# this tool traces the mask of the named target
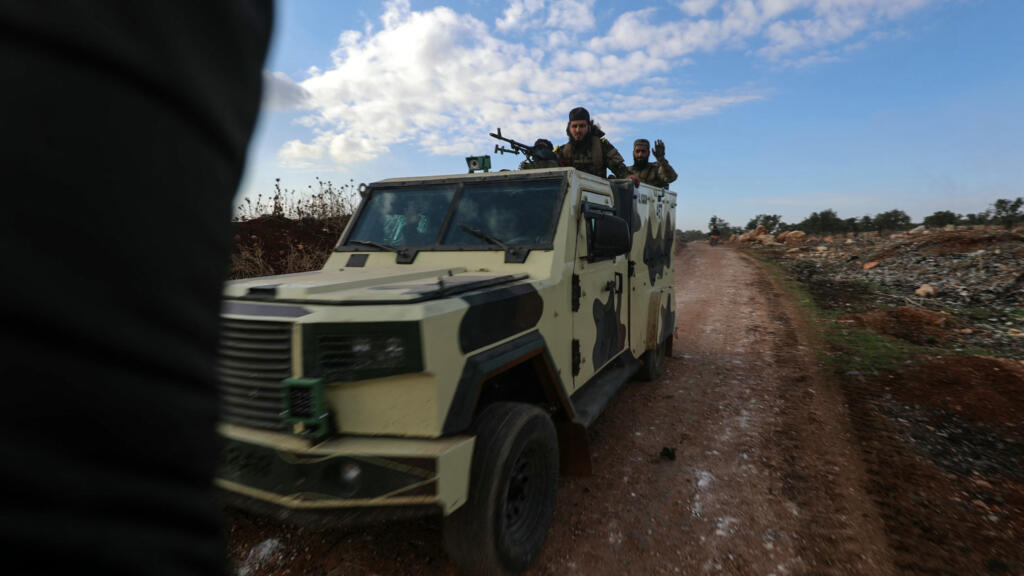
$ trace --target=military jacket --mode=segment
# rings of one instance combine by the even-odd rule
[[[570,166],[582,171],[605,178],[609,169],[617,178],[626,178],[630,172],[621,155],[607,139],[590,137],[579,143],[571,141],[554,149],[561,166]]]
[[[541,169],[546,168],[556,168],[560,166],[556,160],[525,160],[519,164],[519,170]]]
[[[637,168],[635,164],[629,167],[629,173],[637,175],[642,183],[662,188],[667,187],[669,183],[673,182],[678,178],[677,174],[665,158],[657,161],[649,163],[643,168]]]

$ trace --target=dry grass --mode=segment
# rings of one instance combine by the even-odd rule
[[[315,270],[322,268],[334,244],[357,205],[357,188],[352,182],[336,188],[330,181],[316,180],[316,191],[311,185],[306,192],[283,189],[278,178],[275,182],[274,194],[267,198],[259,196],[254,200],[247,198],[237,207],[234,218],[235,236],[228,278],[235,279],[258,277]]]
[[[234,221],[248,221],[267,215],[280,216],[295,220],[311,219],[316,220],[328,220],[341,217],[346,218],[352,214],[358,202],[358,189],[353,180],[341,186],[336,186],[330,181],[323,181],[316,177],[316,189],[309,185],[308,190],[301,192],[294,190],[283,189],[279,179],[275,179],[274,194],[264,199],[262,194],[258,195],[255,201],[246,197],[243,202],[236,207]]]

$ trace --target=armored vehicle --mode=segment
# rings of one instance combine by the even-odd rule
[[[286,519],[340,523],[415,514],[442,516],[446,552],[464,572],[515,572],[525,569],[541,549],[553,514],[559,474],[589,474],[590,464],[586,432],[616,391],[633,376],[656,379],[672,346],[675,309],[673,288],[674,192],[621,180],[605,180],[566,167],[540,170],[383,180],[369,186],[359,207],[322,270],[229,282],[225,287],[220,363],[224,460],[216,481],[233,505]]]

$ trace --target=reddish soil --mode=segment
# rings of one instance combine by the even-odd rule
[[[675,353],[660,381],[627,385],[590,430],[595,473],[590,477],[561,479],[553,526],[531,574],[1023,574],[1024,568],[1024,367],[1008,361],[976,357],[944,357],[871,379],[826,373],[815,350],[821,348],[815,332],[765,269],[739,251],[693,243],[676,256],[677,319]],[[229,558],[240,575],[325,574],[456,574],[442,551],[438,521],[429,519],[365,528],[314,531],[229,512]],[[661,456],[665,448],[676,450],[674,460]]]
[[[997,427],[1024,428],[1024,363],[1010,359],[979,356],[950,356],[935,359],[909,369],[895,376],[892,388],[895,399],[917,404],[966,419],[974,423]],[[1019,469],[1024,473],[1024,462]]]
[[[899,338],[919,344],[932,344],[955,336],[953,329],[958,325],[954,317],[946,313],[908,306],[902,306],[891,310],[878,310],[862,314],[848,316],[844,319],[858,326],[865,327],[875,332]]]
[[[950,357],[937,359],[873,381],[845,378],[842,384],[870,478],[869,489],[884,520],[888,544],[897,571],[907,574],[1024,574],[1024,442],[1024,367],[1015,361],[980,357]]]

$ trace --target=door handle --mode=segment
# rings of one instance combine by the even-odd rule
[[[603,287],[603,291],[609,291],[615,293],[622,293],[623,287],[623,274],[615,271],[614,275],[614,279],[607,281]]]

